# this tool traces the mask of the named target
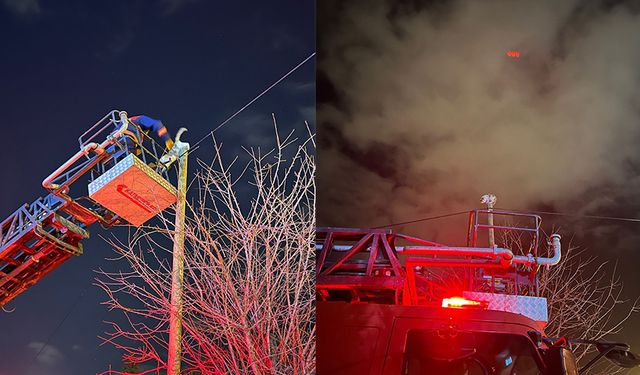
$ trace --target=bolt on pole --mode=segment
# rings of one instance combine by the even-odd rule
[[[182,317],[183,297],[184,253],[185,231],[185,220],[186,202],[188,155],[189,144],[180,141],[178,135],[174,146],[172,150],[178,159],[179,170],[176,211],[174,234],[172,275],[169,335],[167,367],[167,375],[179,375],[181,366]]]

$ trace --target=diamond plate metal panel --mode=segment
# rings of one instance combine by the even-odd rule
[[[134,160],[135,156],[130,154],[106,172],[90,183],[88,187],[89,194],[90,196],[94,194],[117,177],[134,164]]]
[[[463,297],[471,300],[487,302],[489,310],[493,310],[509,312],[520,314],[542,323],[548,323],[547,299],[543,297],[523,296],[500,294],[480,292],[472,292],[464,291]]]
[[[140,169],[149,177],[154,181],[172,194],[174,195],[178,194],[176,188],[141,160],[133,155],[128,155],[132,157],[133,163],[136,167]]]

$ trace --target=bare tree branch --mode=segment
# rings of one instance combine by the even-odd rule
[[[587,256],[586,252],[569,244],[563,252],[559,265],[544,267],[537,271],[539,294],[547,299],[549,321],[544,331],[548,337],[566,337],[576,339],[589,339],[593,340],[610,339],[614,335],[620,333],[625,323],[632,315],[640,310],[639,300],[631,301],[623,299],[623,286],[617,271],[617,265],[604,262],[593,256]],[[530,253],[530,240],[516,233],[503,231],[501,240],[505,247],[510,248],[522,255]],[[575,345],[572,349],[578,360],[579,365],[585,365],[597,351],[593,346]],[[614,374],[623,370],[604,359],[599,364],[589,369],[588,374]]]
[[[208,164],[198,160],[199,169],[193,182],[196,196],[187,209],[183,325],[183,366],[185,374],[211,374],[220,373],[253,374],[311,374],[315,368],[314,254],[312,247],[315,230],[314,136],[311,132],[302,140],[295,138],[293,132],[282,138],[276,129],[276,147],[267,154],[256,148],[245,149],[249,160],[237,174],[232,174],[240,157],[227,164],[222,158],[221,145],[214,140],[212,161]],[[171,217],[166,215],[159,226],[140,228],[124,243],[112,239],[108,242],[131,267],[128,271],[108,272],[100,269],[97,283],[107,294],[106,306],[123,314],[125,324],[110,322],[111,330],[103,337],[104,341],[123,351],[127,363],[151,366],[147,373],[155,373],[165,368],[170,300],[170,263],[172,230]]]

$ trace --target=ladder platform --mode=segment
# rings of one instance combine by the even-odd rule
[[[171,205],[176,202],[177,191],[171,184],[145,163],[134,155],[129,154],[103,174],[89,184],[88,189],[90,198],[136,227],[138,227]]]

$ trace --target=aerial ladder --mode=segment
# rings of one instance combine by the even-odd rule
[[[78,138],[80,150],[44,180],[42,184],[48,194],[20,207],[0,224],[0,306],[3,306],[73,256],[80,256],[83,251],[82,240],[89,238],[89,227],[96,222],[107,228],[120,224],[141,225],[176,202],[176,189],[169,181],[168,166],[176,157],[159,146],[129,119],[126,112],[114,109],[92,126]]]

